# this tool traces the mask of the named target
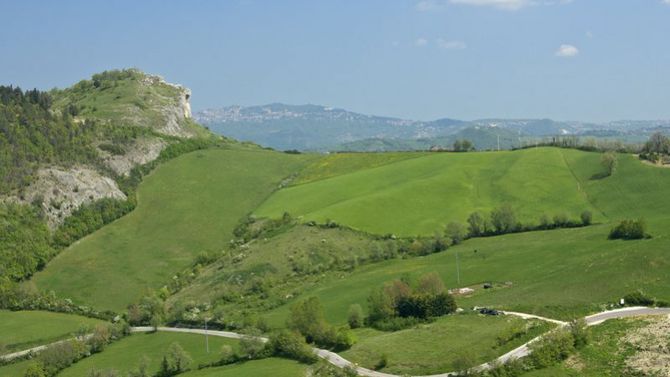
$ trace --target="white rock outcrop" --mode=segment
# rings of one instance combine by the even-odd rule
[[[136,166],[145,164],[157,159],[161,152],[168,144],[165,140],[158,138],[140,138],[126,148],[126,153],[123,155],[114,155],[99,149],[98,151],[102,157],[105,165],[112,169],[116,174],[123,176],[128,176],[129,172]]]
[[[118,187],[114,180],[103,176],[94,170],[81,167],[68,169],[59,167],[51,167],[38,170],[34,183],[26,188],[24,193],[19,201],[30,203],[40,199],[43,210],[50,228],[53,229],[63,222],[71,213],[82,205],[104,198],[110,198],[122,200],[127,200],[126,196]]]

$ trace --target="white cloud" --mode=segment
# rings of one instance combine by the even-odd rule
[[[417,2],[414,8],[418,11],[424,12],[436,10],[442,8],[444,5],[444,1],[432,0],[422,0],[418,2]]]
[[[442,38],[437,38],[436,43],[440,48],[447,49],[463,49],[467,48],[467,44],[465,42],[456,40],[446,40]]]
[[[490,6],[501,9],[510,10],[516,10],[534,3],[530,0],[450,0],[450,3],[455,4],[469,5],[476,6]]]
[[[555,56],[568,58],[578,56],[579,52],[578,48],[572,45],[568,44],[562,44],[555,53]]]
[[[664,4],[666,4],[670,5],[670,0],[662,0],[661,2]]]
[[[485,6],[506,10],[517,10],[528,6],[537,5],[565,5],[573,2],[575,0],[420,0],[415,4],[415,8],[417,11],[426,12],[440,10],[444,8],[449,4],[460,5],[465,5],[487,7]],[[661,0],[666,1],[670,2],[670,0]]]
[[[424,38],[419,38],[415,40],[415,46],[422,47],[427,45],[428,44],[428,40]]]

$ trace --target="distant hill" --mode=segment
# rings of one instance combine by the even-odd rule
[[[334,149],[341,151],[365,152],[382,151],[403,151],[441,149],[451,149],[454,143],[458,140],[468,140],[472,142],[476,150],[485,150],[508,149],[519,147],[523,139],[518,132],[507,129],[489,126],[470,126],[447,136],[429,138],[407,139],[383,139],[379,138],[371,139],[365,139],[343,144]]]
[[[474,142],[478,150],[497,149],[499,136],[501,150],[519,146],[520,141],[555,136],[577,135],[597,138],[604,137],[636,142],[644,139],[654,130],[670,130],[670,121],[619,121],[600,124],[572,121],[557,121],[549,119],[505,119],[493,118],[467,121],[447,118],[430,121],[420,121],[362,114],[341,109],[315,105],[290,105],[276,103],[267,105],[246,107],[236,106],[205,110],[194,113],[194,119],[219,134],[250,141],[279,150],[293,149],[319,151],[345,150],[352,151],[390,151],[425,150],[435,146],[448,147],[457,139],[467,138]]]
[[[377,116],[366,115],[335,108],[313,105],[296,106],[280,104],[246,107],[234,106],[218,109],[204,110],[193,115],[196,120],[217,133],[238,139],[252,141],[259,144],[281,150],[293,149],[306,150],[328,150],[342,144],[359,140],[376,138],[380,139],[393,138],[412,139],[445,136],[453,133],[464,127],[467,123],[459,120],[446,119],[430,122],[424,122]]]

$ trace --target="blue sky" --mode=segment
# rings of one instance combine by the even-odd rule
[[[100,70],[133,66],[165,77],[168,81],[181,83],[193,90],[192,104],[195,110],[234,104],[247,105],[275,102],[324,104],[366,113],[427,120],[442,117],[469,119],[489,117],[545,117],[562,120],[670,119],[670,0],[411,0],[270,1],[250,0],[226,1],[0,1],[0,10],[4,26],[0,38],[0,83],[46,89],[67,86]]]

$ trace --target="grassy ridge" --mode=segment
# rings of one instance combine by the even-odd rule
[[[399,235],[431,235],[452,220],[464,223],[470,213],[477,210],[486,212],[504,203],[509,203],[516,209],[520,218],[535,223],[543,213],[550,215],[564,213],[572,218],[578,218],[580,212],[586,209],[594,210],[597,221],[602,219],[589,203],[577,183],[559,149],[540,148],[513,152],[467,153],[443,153],[394,162],[386,165],[364,169],[354,164],[349,172],[307,184],[287,188],[276,193],[255,212],[260,216],[277,217],[286,211],[309,220],[323,221],[330,219],[359,229],[381,234],[392,233]]]
[[[83,327],[91,327],[104,322],[97,320],[80,316],[60,313],[36,311],[18,311],[14,312],[4,311],[0,311],[0,341],[6,348],[7,353],[27,349],[38,345],[47,344],[62,339],[69,338],[75,332]]]
[[[138,206],[133,212],[66,249],[41,272],[34,277],[33,282],[39,289],[52,290],[64,297],[102,309],[120,310],[143,293],[145,289],[163,284],[175,273],[188,266],[200,252],[220,251],[231,239],[233,229],[241,217],[255,207],[276,188],[278,183],[312,157],[303,155],[297,156],[257,150],[232,150],[214,149],[187,154],[162,165],[143,182],[138,191]]]

